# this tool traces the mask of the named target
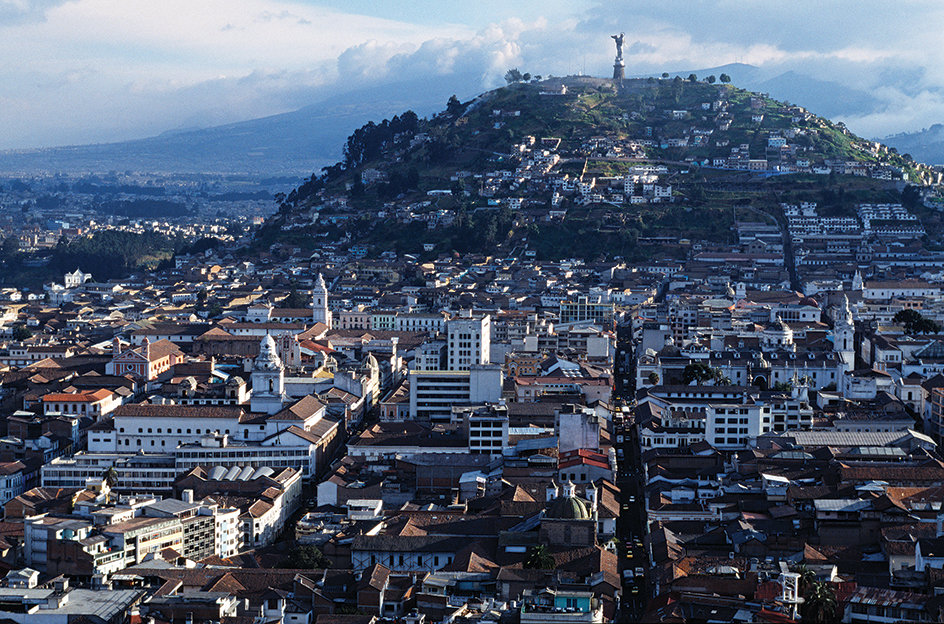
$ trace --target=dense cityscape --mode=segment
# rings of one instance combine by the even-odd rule
[[[0,618],[13,622],[285,624],[507,622],[932,622],[944,619],[944,331],[944,260],[941,171],[794,106],[707,79],[526,81],[518,72],[504,88],[420,121],[411,113],[365,127],[349,139],[342,162],[309,179],[150,174],[8,176],[0,180],[0,548]],[[594,111],[591,130],[536,134],[533,118],[557,107]],[[613,102],[630,102],[624,112],[603,110]]]

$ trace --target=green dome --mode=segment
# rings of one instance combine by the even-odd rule
[[[590,519],[590,514],[586,502],[579,498],[562,496],[551,501],[545,513],[545,517],[552,519],[570,519],[585,520]]]

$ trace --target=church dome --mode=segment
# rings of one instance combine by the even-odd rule
[[[667,336],[666,339],[665,344],[662,349],[659,350],[658,355],[660,358],[667,357],[681,357],[681,351],[679,347],[675,346],[672,340],[671,336]]]
[[[764,358],[763,353],[757,352],[753,359],[753,367],[759,369],[769,369],[770,365],[768,361]]]
[[[586,501],[574,495],[573,490],[573,485],[568,483],[565,487],[565,491],[564,495],[553,499],[548,505],[545,511],[545,517],[551,519],[587,520],[591,518],[589,507]]]

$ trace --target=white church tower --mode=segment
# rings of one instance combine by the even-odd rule
[[[250,411],[257,413],[275,414],[280,411],[285,401],[284,390],[284,375],[281,361],[277,353],[275,342],[271,336],[266,335],[262,341],[259,355],[255,359],[251,375],[252,392],[250,403]]]
[[[839,355],[842,362],[843,371],[849,371],[853,370],[855,362],[855,343],[854,338],[855,330],[852,314],[847,297],[843,294],[843,303],[837,314],[832,332],[832,336],[834,345],[834,349]]]
[[[320,272],[313,290],[313,307],[312,318],[314,323],[324,323],[330,330],[332,326],[332,314],[328,307],[328,290],[322,275]]]

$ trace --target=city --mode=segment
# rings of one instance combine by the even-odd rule
[[[176,178],[128,171],[103,177],[52,175],[4,178],[0,187],[3,281],[0,290],[0,564],[0,617],[15,622],[299,624],[399,622],[933,622],[944,618],[944,458],[944,271],[942,171],[793,105],[693,74],[685,79],[522,79],[422,120],[411,112],[361,128],[348,140],[343,161],[305,179]]]

